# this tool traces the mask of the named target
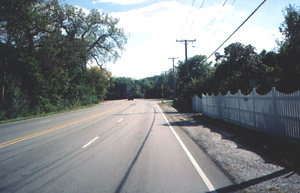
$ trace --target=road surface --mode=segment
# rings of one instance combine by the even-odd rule
[[[213,192],[217,189],[231,185],[231,181],[223,173],[182,130],[167,121],[167,116],[162,113],[160,108],[155,100],[136,100],[132,101],[121,100],[117,101],[109,101],[95,107],[35,119],[0,125],[0,192],[52,193],[56,192],[79,193],[88,192],[92,193],[107,192],[168,192]]]

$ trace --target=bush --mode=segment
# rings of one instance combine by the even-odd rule
[[[12,75],[8,75],[5,83],[5,87],[4,100],[2,105],[1,106],[0,116],[0,120],[11,118],[14,118],[22,116],[26,116],[29,112],[29,102],[28,100],[27,93],[21,90],[21,85],[20,80],[16,77]]]

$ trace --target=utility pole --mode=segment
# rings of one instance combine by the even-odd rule
[[[164,90],[163,83],[161,84],[162,96],[162,103],[164,103]]]
[[[193,42],[192,43],[196,41],[196,39],[192,40],[176,40],[176,42],[184,42],[185,48],[185,59],[186,67],[187,71],[186,69],[187,73],[187,77],[189,77],[190,74],[189,73],[188,63],[187,50],[187,45],[189,42]]]
[[[167,59],[172,59],[173,61],[173,103],[175,100],[176,93],[175,86],[175,75],[174,64],[174,60],[179,58],[177,57],[171,57],[173,58],[169,58]]]

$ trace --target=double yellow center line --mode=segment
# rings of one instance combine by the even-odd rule
[[[50,128],[40,132],[35,133],[22,137],[18,138],[8,141],[1,143],[0,144],[0,148],[1,148],[26,140],[49,133],[56,131],[60,129],[75,125],[88,120],[95,118],[107,113],[111,112],[116,109],[121,107],[117,107],[117,108],[110,109],[110,110],[99,113],[82,119],[71,122],[61,125],[60,125],[56,127]]]

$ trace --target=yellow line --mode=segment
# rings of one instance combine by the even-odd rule
[[[1,143],[0,144],[0,148],[14,144],[22,141],[37,137],[45,134],[50,133],[63,128],[70,126],[75,125],[82,122],[98,117],[102,115],[110,112],[118,108],[120,108],[122,107],[117,107],[117,108],[111,109],[107,111],[96,114],[89,117],[88,117],[78,120],[61,125],[42,131],[25,136],[8,141]]]

